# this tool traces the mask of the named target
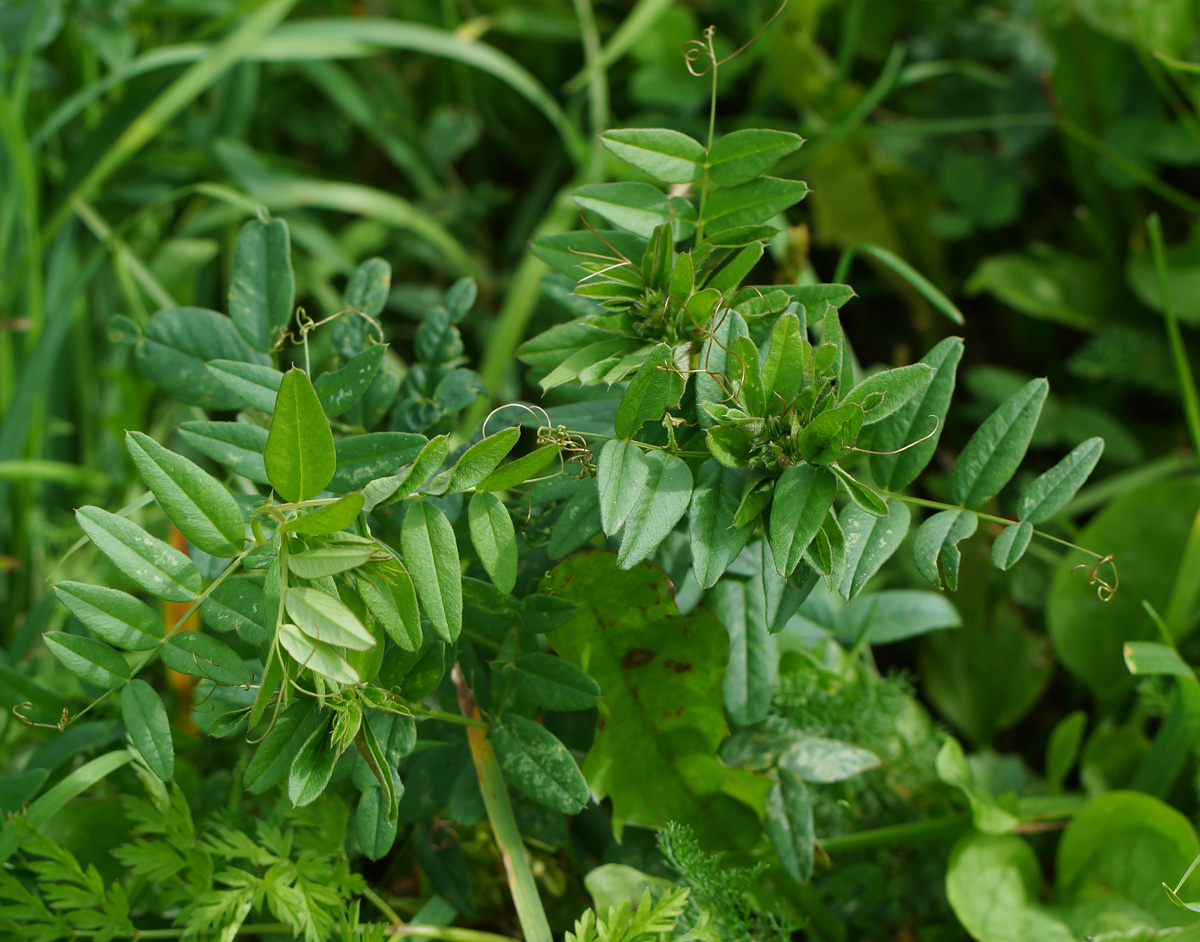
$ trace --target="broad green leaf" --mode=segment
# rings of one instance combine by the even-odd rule
[[[842,397],[841,404],[856,404],[862,407],[864,414],[864,425],[870,425],[880,421],[895,413],[931,384],[936,371],[924,362],[882,371],[869,376]]]
[[[220,463],[234,473],[260,484],[268,484],[263,456],[268,436],[267,430],[244,422],[188,421],[178,426],[178,430],[185,441],[199,452]]]
[[[356,355],[339,370],[319,375],[314,382],[314,388],[326,415],[331,418],[341,415],[365,394],[378,373],[383,362],[386,351],[386,344],[376,343]]]
[[[451,525],[443,513],[427,501],[416,501],[406,512],[401,531],[401,546],[404,562],[412,578],[422,609],[443,641],[453,644],[462,628],[462,602],[461,571],[457,545]]]
[[[381,788],[370,788],[361,794],[355,813],[354,824],[356,837],[363,853],[371,860],[380,860],[386,856],[394,844],[398,827],[398,820],[394,815],[389,819],[387,811],[389,803]]]
[[[743,129],[723,136],[714,142],[708,157],[710,179],[719,186],[730,187],[749,182],[767,170],[783,157],[797,150],[805,141],[797,135],[784,131],[761,129]],[[669,182],[688,182],[684,181],[664,181]]]
[[[724,675],[728,648],[727,634],[718,621],[702,608],[681,617],[670,581],[661,570],[645,562],[629,570],[618,570],[612,554],[594,552],[567,557],[541,583],[541,591],[578,605],[575,618],[548,637],[561,656],[586,671],[599,683],[608,712],[607,722],[598,729],[582,767],[596,800],[611,798],[614,834],[620,836],[626,823],[655,828],[674,820],[694,827],[700,840],[719,846],[749,848],[762,831],[755,808],[761,808],[767,785],[763,779],[743,770],[725,767],[717,757],[717,747],[729,735],[720,701],[712,698]]]
[[[514,588],[517,574],[518,554],[515,532],[508,510],[494,493],[478,492],[472,496],[468,507],[469,527],[472,542],[487,573],[497,588],[509,594]]]
[[[647,129],[629,128],[607,131],[599,137],[607,149],[618,157],[663,183],[690,183],[706,160],[705,148],[691,137],[672,130],[657,128]]]
[[[362,489],[365,501],[364,509],[369,512],[377,507],[387,506],[404,498],[423,485],[432,473],[441,466],[449,451],[448,437],[440,434],[426,443],[412,462],[400,470],[397,474],[370,482]]]
[[[238,405],[252,407],[268,414],[273,411],[283,376],[281,372],[268,365],[230,360],[213,360],[208,363],[208,371],[214,379],[239,400]]]
[[[842,781],[880,765],[880,758],[872,752],[847,743],[820,737],[805,737],[789,746],[779,759],[780,767],[789,771],[805,782],[812,783],[828,783]]]
[[[157,385],[181,402],[215,411],[241,408],[243,403],[240,397],[227,389],[208,371],[207,364],[215,360],[230,360],[267,365],[268,359],[265,354],[254,351],[240,335],[229,318],[213,311],[190,306],[160,311],[151,316],[146,325],[142,342],[135,348],[134,357],[139,369]]]
[[[195,598],[201,587],[200,573],[192,562],[182,553],[151,535],[128,519],[89,505],[76,511],[77,520],[89,538],[119,570],[156,597],[169,601],[188,602]]]
[[[1012,830],[1018,823],[1018,819],[997,804],[991,793],[982,785],[976,782],[960,742],[949,736],[944,736],[943,746],[939,751],[935,763],[938,777],[962,792],[970,805],[973,823],[978,830],[991,834],[1001,834]]]
[[[120,697],[123,721],[131,740],[150,768],[163,781],[169,781],[174,775],[174,753],[171,730],[166,711],[157,692],[145,681],[134,679],[122,689]]]
[[[689,236],[693,227],[691,220],[682,218],[693,211],[684,201],[672,202],[667,195],[653,185],[637,182],[589,184],[578,187],[574,194],[574,201],[584,209],[592,211],[614,224],[644,239],[649,239],[659,225],[671,221],[676,240]]]
[[[733,524],[746,477],[745,472],[727,468],[714,459],[709,459],[701,466],[692,496],[689,518],[689,534],[694,572],[701,589],[711,588],[741,552],[752,533],[753,527],[735,528]]]
[[[531,799],[547,807],[565,814],[577,814],[587,803],[589,795],[587,782],[567,748],[543,726],[522,716],[506,713],[491,727],[490,738],[506,782]]]
[[[312,803],[320,796],[328,784],[341,752],[331,744],[329,734],[333,719],[331,710],[330,715],[314,729],[294,757],[289,772],[287,789],[289,798],[295,807],[302,807]]]
[[[284,219],[274,219],[267,223],[253,218],[242,227],[237,240],[233,262],[233,270],[228,300],[231,319],[245,340],[258,350],[268,352],[290,322],[293,311],[295,288],[290,252],[289,230]]]
[[[759,556],[760,578],[764,602],[764,614],[768,632],[774,634],[781,631],[810,593],[816,582],[815,573],[811,580],[807,579],[808,569],[795,571],[792,577],[786,579],[777,572],[768,541],[764,539],[760,543]],[[826,519],[826,526],[832,521],[833,527],[837,526],[836,515],[831,512]],[[844,543],[843,539],[843,567],[844,563]],[[840,575],[835,577],[840,581]]]
[[[335,443],[336,472],[325,488],[335,493],[343,493],[361,488],[386,475],[390,475],[416,458],[428,444],[423,435],[401,432],[375,432],[339,438]]]
[[[602,526],[598,487],[595,478],[587,478],[577,484],[574,492],[555,522],[547,548],[550,559],[559,559],[576,550],[602,532]]]
[[[727,399],[727,393],[712,375],[731,374],[737,363],[729,357],[728,350],[736,337],[746,335],[748,330],[745,320],[735,311],[721,310],[719,314],[711,317],[706,313],[704,320],[706,324],[706,339],[701,349],[698,367],[701,371],[696,377],[695,389],[701,427],[708,429],[715,421],[702,406],[706,403],[720,403]],[[687,308],[691,313],[700,301],[707,299],[706,309],[710,313],[720,299],[720,292],[707,290],[694,295]]]
[[[333,477],[336,469],[336,457],[332,435],[329,424],[308,376],[297,367],[286,372],[281,384],[264,453],[264,460],[271,486],[286,500],[292,502],[308,500],[323,490]]]
[[[573,353],[555,365],[554,369],[538,382],[544,391],[579,378],[581,373],[600,364],[605,364],[604,370],[614,357],[622,357],[646,346],[636,339],[622,336],[615,337],[599,334],[602,339]]]
[[[246,768],[242,782],[251,793],[260,794],[282,781],[287,775],[294,757],[311,733],[322,721],[322,714],[316,707],[316,699],[309,697],[300,697],[276,719],[274,725],[258,747]]]
[[[227,489],[215,478],[186,458],[171,451],[140,432],[127,432],[126,446],[140,475],[168,517],[188,540],[207,553],[220,558],[229,558],[237,555],[244,545],[246,525],[240,508]]]
[[[518,658],[513,665],[515,686],[521,694],[543,709],[561,711],[587,710],[596,705],[600,698],[600,687],[587,673],[564,659],[543,653],[534,653]]]
[[[854,505],[847,505],[839,517],[845,540],[845,570],[838,590],[846,599],[852,599],[860,593],[869,581],[900,546],[910,527],[911,515],[907,506],[897,498],[890,498],[886,503],[888,515],[881,517]]]
[[[1033,526],[1030,522],[1015,523],[1005,528],[993,543],[991,554],[992,561],[997,568],[1006,571],[1023,556],[1031,540],[1033,533]]]
[[[51,653],[70,671],[89,683],[107,689],[115,689],[125,684],[130,675],[129,667],[125,659],[117,652],[105,644],[92,638],[74,635],[63,632],[48,632],[42,636]]]
[[[327,679],[347,685],[355,685],[362,682],[361,678],[338,649],[332,645],[314,640],[293,624],[286,622],[281,625],[278,637],[283,647],[302,668],[307,668]]]
[[[849,647],[861,639],[872,646],[897,642],[937,631],[961,627],[962,619],[955,607],[942,593],[907,589],[896,589],[861,594],[851,601],[837,618],[836,639]]]
[[[626,569],[650,556],[672,531],[687,510],[692,497],[692,475],[685,462],[680,458],[662,451],[654,451],[644,457],[649,471],[644,489],[625,522],[618,560],[619,567]]]
[[[577,281],[591,272],[581,266],[596,260],[595,256],[620,261],[613,254],[614,249],[626,258],[640,258],[645,249],[647,237],[640,237],[624,230],[595,228],[541,236],[529,243],[532,253],[538,258]],[[555,328],[533,338],[519,348],[518,355],[522,360],[533,365],[553,367],[565,357],[563,341],[567,335],[566,325],[562,325],[562,330]],[[535,363],[533,357],[538,357],[542,362]],[[551,341],[550,333],[558,335]]]
[[[226,644],[199,631],[184,630],[176,633],[162,646],[161,657],[164,664],[176,672],[214,681],[215,683],[238,686],[250,683],[252,679],[251,673],[239,656]]]
[[[163,638],[163,624],[160,616],[142,601],[116,589],[68,581],[63,581],[54,587],[55,594],[79,620],[102,639],[112,645],[132,651],[152,650],[160,644]]]
[[[365,498],[359,493],[347,494],[333,503],[316,509],[292,520],[279,527],[279,532],[288,532],[307,535],[321,535],[341,531],[350,526],[362,510]],[[303,578],[311,578],[299,573]]]
[[[897,454],[879,454],[870,456],[872,475],[880,486],[893,491],[900,490],[912,483],[932,458],[936,450],[955,385],[956,370],[963,351],[962,338],[949,337],[939,343],[919,361],[933,368],[935,372],[929,384],[894,413],[873,426],[874,434],[872,451],[893,452],[910,445],[933,433],[931,437]]]
[[[599,456],[597,483],[603,531],[608,535],[612,535],[625,523],[646,488],[650,475],[650,466],[640,447],[635,443],[617,439],[607,441]]]
[[[994,497],[1015,473],[1027,449],[1048,391],[1048,383],[1044,378],[1031,381],[997,408],[974,433],[956,461],[949,478],[950,495],[953,501],[966,507],[977,507]]]
[[[726,365],[727,373],[746,411],[752,416],[763,416],[766,412],[766,397],[763,385],[758,347],[749,336],[735,336],[730,344],[730,355]]]
[[[782,575],[789,576],[796,567],[821,525],[837,494],[838,478],[826,468],[800,464],[787,467],[776,484],[770,512],[769,538],[777,570]]]
[[[482,439],[463,453],[450,471],[445,490],[449,493],[461,492],[473,488],[495,470],[515,445],[520,436],[520,426],[513,426]]]
[[[411,576],[401,567],[389,574],[393,581],[381,587],[375,580],[363,577],[356,579],[359,593],[371,614],[381,623],[389,637],[405,651],[414,652],[421,648],[422,634],[418,602]]]
[[[579,606],[567,599],[535,593],[521,600],[520,613],[524,627],[535,633],[543,634],[569,623],[576,614]]]
[[[795,313],[787,312],[779,317],[772,330],[767,355],[762,368],[762,382],[768,405],[768,410],[773,414],[779,413],[796,398],[803,383],[807,341],[802,337],[800,320]]]
[[[706,604],[725,627],[729,641],[729,660],[722,685],[723,700],[726,713],[732,722],[739,726],[746,726],[763,720],[769,710],[777,678],[778,656],[774,637],[768,632],[761,582],[727,578],[719,582],[706,596]]]
[[[357,741],[360,755],[366,763],[374,780],[382,791],[386,801],[385,815],[393,821],[396,817],[399,794],[403,789],[403,785],[399,781],[385,746],[389,745],[388,736],[394,725],[390,722],[383,726],[385,737],[383,745],[376,736],[374,720],[381,714],[367,714],[361,728],[361,738]]]
[[[371,258],[361,263],[351,277],[345,292],[345,302],[347,307],[376,319],[382,312],[390,292],[392,272],[390,263],[380,258]]]
[[[796,204],[808,194],[808,187],[804,182],[770,177],[759,177],[748,182],[732,188],[721,188],[710,194],[704,208],[704,232],[710,235],[729,229],[762,223]]]
[[[889,514],[887,502],[872,489],[858,481],[835,463],[829,467],[836,475],[855,505],[860,509],[873,516],[884,517]]]
[[[1083,741],[1088,719],[1087,713],[1082,710],[1075,710],[1059,721],[1051,732],[1046,749],[1045,764],[1047,780],[1053,790],[1059,790],[1076,762]]]
[[[1143,641],[1131,641],[1124,644],[1123,654],[1125,663],[1131,673],[1137,675],[1168,675],[1194,680],[1196,675],[1193,669],[1179,654],[1175,649],[1159,642]]]
[[[958,583],[958,572],[961,554],[957,544],[973,535],[978,525],[978,519],[973,512],[965,510],[946,510],[933,515],[917,529],[912,544],[913,558],[919,572],[927,579],[940,587],[955,591]]]
[[[800,453],[807,463],[817,465],[829,465],[841,459],[856,443],[863,424],[863,410],[859,404],[847,403],[819,414],[804,429],[800,437]]]
[[[231,578],[214,587],[201,606],[200,613],[205,624],[217,631],[224,632],[236,631],[243,640],[252,644],[259,644],[266,640],[274,630],[275,621],[274,612],[267,613],[263,585],[254,579]]]
[[[476,485],[476,490],[482,492],[500,491],[515,487],[539,475],[559,455],[559,447],[554,444],[547,444],[493,471]]]
[[[1067,504],[1087,479],[1098,462],[1104,448],[1104,439],[1094,436],[1081,443],[1059,462],[1027,485],[1022,493],[1018,506],[1018,517],[1021,521],[1036,525],[1052,518]]]
[[[646,422],[657,425],[668,410],[677,407],[684,390],[685,381],[683,376],[674,366],[671,347],[661,342],[652,351],[639,368],[622,397],[614,419],[614,432],[619,438],[632,439]]]
[[[368,650],[376,645],[375,638],[354,612],[339,599],[312,587],[294,587],[288,589],[284,597],[287,614],[302,631],[314,640],[337,647],[343,647],[355,650]]]
[[[289,556],[288,565],[290,572],[303,579],[318,579],[354,569],[369,561],[376,554],[373,546],[356,543],[341,544],[322,546]]]
[[[814,832],[811,795],[803,780],[784,767],[777,772],[779,779],[768,793],[765,824],[767,833],[785,871],[800,884],[811,878],[814,859]]]
[[[746,467],[751,460],[752,434],[740,428],[725,426],[715,426],[708,429],[705,435],[705,442],[710,453],[724,466],[731,469],[740,469]],[[715,408],[710,404],[705,411],[712,412]]]

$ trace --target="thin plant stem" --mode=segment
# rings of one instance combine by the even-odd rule
[[[1180,383],[1184,409],[1194,451],[1200,456],[1200,400],[1171,297],[1167,272],[1165,250],[1160,219],[1157,214],[1152,214],[1146,222],[1161,295],[1162,308],[1173,359]]]

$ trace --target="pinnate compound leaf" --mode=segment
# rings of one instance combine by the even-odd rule
[[[991,554],[993,564],[998,568],[1005,571],[1012,567],[1024,554],[1030,543],[1033,533],[1033,525],[1028,522],[1020,522],[1005,528],[993,543]]]
[[[345,529],[351,525],[362,510],[364,503],[364,497],[358,493],[351,493],[344,496],[332,504],[319,508],[296,518],[280,527],[278,531],[309,535],[320,535],[337,532]]]
[[[295,625],[286,622],[281,625],[279,639],[283,647],[301,667],[310,669],[315,673],[335,682],[350,685],[355,685],[361,682],[361,677],[348,662],[339,649],[329,644],[317,641],[312,638]]]
[[[130,675],[129,666],[123,657],[109,646],[95,639],[62,632],[47,632],[43,637],[52,654],[70,671],[89,683],[107,689],[115,689],[125,684]]]
[[[838,590],[845,598],[852,599],[860,593],[869,581],[900,546],[911,525],[911,514],[906,504],[895,497],[886,501],[887,515],[882,517],[867,511],[856,505],[846,505],[841,514],[840,521],[845,540],[845,569]]]
[[[826,468],[800,464],[790,466],[784,470],[777,483],[771,505],[769,533],[770,543],[777,570],[781,575],[788,576],[793,572],[819,529],[837,494],[838,478]]]
[[[54,587],[55,594],[79,620],[103,640],[117,647],[132,651],[144,651],[156,648],[163,640],[163,625],[160,616],[142,601],[128,594],[115,589],[64,580]]]
[[[857,404],[864,410],[864,425],[870,425],[880,421],[895,413],[931,384],[936,371],[924,362],[911,365],[882,371],[869,376],[847,393],[842,399],[842,404]]]
[[[564,659],[543,653],[536,653],[522,656],[514,662],[514,679],[517,690],[534,703],[547,710],[568,711],[589,709],[597,704],[600,698],[600,686],[587,673]]]
[[[341,415],[365,394],[378,373],[383,362],[386,351],[386,344],[378,343],[355,355],[341,369],[318,376],[314,382],[314,388],[326,415],[331,418]]]
[[[285,220],[274,219],[267,223],[254,219],[244,225],[237,239],[233,263],[233,271],[228,300],[230,316],[239,333],[258,351],[269,352],[275,340],[287,327],[292,316],[294,301],[294,279],[290,251],[289,231]]]
[[[274,409],[270,431],[264,452],[264,462],[271,485],[286,501],[297,502],[310,499],[323,490],[333,477],[336,469],[336,455],[330,426],[311,382],[303,370],[294,367],[284,375]]]
[[[928,464],[936,450],[955,385],[957,367],[963,352],[962,337],[949,337],[939,343],[919,361],[933,368],[935,372],[929,384],[891,415],[875,424],[872,451],[896,451],[909,445],[915,446],[896,454],[870,456],[872,476],[884,488],[895,491],[908,486]],[[913,444],[933,432],[932,436],[918,444]]]
[[[368,650],[376,645],[375,638],[354,612],[341,600],[312,587],[289,588],[284,597],[287,614],[302,631],[315,641],[352,650]]]
[[[337,468],[326,488],[333,493],[343,493],[361,488],[385,475],[389,475],[416,459],[428,443],[425,437],[416,433],[394,432],[374,432],[361,435],[344,436],[335,442]]]
[[[1064,458],[1029,484],[1022,493],[1018,507],[1018,519],[1036,525],[1052,518],[1066,505],[1085,482],[1098,462],[1104,449],[1104,439],[1094,436],[1081,443]]]
[[[201,587],[201,577],[197,568],[187,556],[151,535],[128,519],[93,506],[78,509],[76,516],[81,527],[92,541],[119,570],[156,597],[169,601],[188,602],[194,600]]]
[[[752,532],[752,527],[735,528],[734,521],[746,478],[745,471],[726,468],[715,459],[709,459],[701,466],[692,496],[689,518],[689,535],[695,576],[702,590],[711,588],[742,551]]]
[[[540,591],[577,604],[575,618],[548,637],[561,656],[589,673],[598,683],[609,712],[608,722],[598,731],[582,767],[595,798],[612,798],[614,831],[619,837],[626,823],[659,828],[672,820],[694,826],[700,839],[730,846],[750,846],[761,831],[753,808],[761,807],[767,784],[758,776],[722,765],[715,753],[728,733],[721,704],[711,696],[725,673],[728,645],[725,631],[713,616],[700,608],[687,618],[680,615],[669,580],[661,570],[645,562],[629,570],[618,570],[613,554],[593,552],[574,555],[559,563],[543,580]]]
[[[508,510],[495,494],[488,492],[478,492],[473,495],[468,507],[469,526],[472,542],[489,577],[497,588],[506,593],[512,592],[516,582],[518,559],[515,531]]]
[[[184,440],[199,452],[222,464],[233,473],[260,484],[268,484],[263,456],[268,436],[267,430],[244,422],[189,421],[181,424],[178,429]]]
[[[623,525],[645,490],[649,480],[650,468],[646,458],[638,444],[614,438],[606,443],[599,456],[597,482],[602,523],[605,534],[611,536]]]
[[[614,432],[619,438],[632,439],[646,422],[658,424],[668,410],[677,407],[684,390],[685,379],[674,366],[671,347],[661,342],[650,353],[640,367],[624,393],[617,409],[614,420]]]
[[[157,692],[145,681],[134,679],[122,689],[120,698],[123,719],[127,731],[135,746],[153,772],[163,781],[169,781],[174,775],[174,752],[170,726],[165,709]]]
[[[706,158],[705,148],[693,138],[676,131],[658,128],[645,129],[630,128],[607,131],[599,137],[603,145],[616,156],[663,183],[687,183],[693,180]]]
[[[814,832],[811,794],[803,780],[788,769],[782,767],[778,772],[778,780],[768,793],[765,822],[767,833],[786,872],[797,882],[806,882],[812,875],[814,859]]]
[[[449,473],[446,491],[452,493],[463,491],[473,488],[497,468],[506,455],[512,450],[520,436],[520,426],[513,426],[482,439],[463,453]]]
[[[645,456],[649,471],[645,488],[625,523],[618,560],[620,568],[626,569],[649,557],[672,531],[687,509],[692,497],[692,475],[685,462],[678,457],[659,450]]]
[[[490,737],[506,781],[529,798],[554,810],[567,814],[577,814],[587,803],[589,795],[587,782],[567,748],[543,726],[522,716],[507,713],[491,728]]]
[[[234,557],[245,544],[245,524],[242,512],[230,492],[214,477],[186,458],[171,451],[140,432],[129,432],[126,436],[126,446],[142,478],[168,517],[186,538],[206,553],[221,558]]]
[[[439,638],[448,643],[454,643],[462,628],[462,593],[460,559],[452,527],[443,513],[427,501],[414,502],[406,513],[401,530],[401,548],[405,564],[413,580],[422,609],[432,624]]]
[[[1034,379],[998,407],[975,432],[955,462],[949,481],[951,500],[966,507],[978,507],[996,495],[1017,470],[1031,439],[1048,392],[1048,382],[1044,379]]]
[[[913,558],[919,572],[932,583],[952,591],[957,589],[959,564],[961,557],[957,544],[973,535],[978,525],[978,519],[973,512],[965,510],[946,510],[933,515],[917,529],[912,545]]]
[[[720,186],[727,187],[739,185],[753,180],[772,166],[780,159],[798,149],[805,141],[797,135],[783,131],[763,129],[743,129],[723,136],[714,143],[708,157],[710,180]],[[684,181],[664,181],[669,182],[688,182]]]
[[[250,683],[252,675],[240,657],[226,644],[211,636],[198,631],[185,630],[176,633],[163,645],[161,655],[163,663],[176,672],[228,685],[241,685]]]

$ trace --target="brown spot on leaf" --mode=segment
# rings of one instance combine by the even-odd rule
[[[673,672],[680,674],[688,672],[692,670],[692,665],[687,662],[669,660],[664,661],[664,666]]]
[[[620,664],[623,670],[632,670],[645,665],[654,659],[656,652],[648,649],[631,649],[622,656],[620,660]]]

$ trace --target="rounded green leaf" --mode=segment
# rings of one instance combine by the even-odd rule
[[[364,395],[379,371],[387,348],[386,344],[378,343],[355,355],[341,369],[318,376],[314,383],[315,390],[327,416],[332,418],[342,414]]]
[[[641,365],[626,389],[617,408],[614,420],[614,433],[622,439],[631,439],[646,422],[658,424],[667,410],[677,407],[684,390],[685,382],[684,376],[674,367],[671,346],[660,342],[650,353]]]
[[[283,780],[288,773],[294,757],[314,729],[321,723],[323,718],[316,706],[316,699],[309,697],[300,697],[276,719],[274,725],[258,747],[250,761],[243,776],[243,783],[251,793],[260,794]]]
[[[715,459],[709,459],[700,468],[692,495],[689,517],[689,538],[696,579],[702,589],[711,588],[741,552],[752,533],[753,527],[734,528],[734,520],[740,501],[746,478],[745,471],[726,468]]]
[[[199,631],[181,631],[170,638],[163,646],[161,657],[166,666],[180,673],[214,681],[219,684],[232,685],[243,685],[251,682],[252,675],[240,657],[226,644]]]
[[[256,349],[267,352],[291,320],[294,301],[294,279],[290,254],[289,230],[284,219],[274,219],[266,223],[253,218],[242,227],[236,243],[231,284],[228,297],[230,315],[239,333]]]
[[[318,579],[355,569],[367,562],[375,555],[375,550],[372,546],[353,543],[321,546],[288,557],[288,567],[290,572],[303,579]]]
[[[274,613],[267,613],[263,585],[255,579],[234,577],[216,586],[201,605],[201,617],[206,625],[219,632],[236,631],[241,638],[251,644],[258,644],[265,640],[274,626]]]
[[[207,368],[210,375],[231,394],[237,397],[241,406],[248,406],[268,414],[273,413],[283,374],[272,366],[235,360],[213,360],[208,363]]]
[[[586,780],[567,748],[551,733],[536,722],[514,714],[504,714],[493,727],[490,736],[506,781],[532,800],[565,814],[575,814],[582,810],[588,801],[589,793]]]
[[[446,491],[452,493],[470,489],[487,477],[513,448],[520,436],[520,427],[513,426],[482,439],[463,453],[450,471]]]
[[[320,492],[333,478],[336,468],[336,455],[330,426],[311,382],[303,370],[295,367],[284,374],[274,408],[271,427],[264,452],[265,467],[272,487],[287,501],[296,502],[310,499]]]
[[[377,479],[390,474],[416,458],[428,444],[426,438],[420,434],[400,432],[374,432],[369,434],[346,436],[335,441],[336,471],[326,488],[335,493],[343,493],[361,488]]]
[[[708,157],[710,180],[721,186],[735,186],[750,181],[767,170],[783,157],[795,151],[804,143],[804,139],[790,132],[765,129],[742,129],[723,136],[714,142]]]
[[[779,758],[779,766],[787,769],[805,782],[814,783],[828,783],[842,781],[879,765],[881,760],[872,752],[850,744],[820,737],[807,737],[792,744]]]
[[[887,500],[887,516],[880,517],[855,505],[847,505],[839,517],[845,541],[845,567],[838,591],[847,599],[852,599],[859,594],[870,580],[899,547],[908,532],[911,522],[911,514],[906,504],[896,498]]]
[[[134,679],[122,689],[120,700],[124,723],[131,740],[150,768],[162,781],[169,781],[174,775],[174,752],[170,726],[165,709],[157,692],[145,681]]]
[[[677,131],[659,128],[630,128],[606,131],[599,139],[609,151],[626,162],[664,183],[687,183],[693,180],[706,158],[705,148],[694,139]]]
[[[54,587],[55,594],[80,621],[106,642],[126,650],[139,651],[150,650],[157,647],[163,639],[163,625],[160,617],[146,604],[130,595],[111,588],[64,581]]]
[[[194,600],[201,587],[200,573],[188,557],[127,519],[89,505],[76,511],[77,520],[90,539],[113,563],[116,567],[156,597],[169,601],[186,602]]]
[[[645,487],[625,523],[618,560],[621,568],[629,568],[651,555],[672,531],[687,510],[692,497],[693,478],[686,463],[680,457],[656,450],[645,457],[649,472]]]
[[[404,569],[397,567],[396,571],[389,573],[391,582],[381,587],[376,580],[364,577],[357,577],[356,582],[357,589],[371,615],[379,621],[390,638],[405,651],[414,652],[420,648],[423,639],[418,602],[412,578]]]
[[[219,558],[230,558],[240,552],[245,542],[245,524],[242,511],[228,490],[217,479],[183,456],[174,453],[140,432],[129,432],[126,436],[126,445],[143,480],[167,515],[185,537],[203,551]]]
[[[600,687],[586,672],[561,658],[542,653],[535,653],[518,658],[514,663],[514,681],[519,692],[540,707],[550,710],[568,711],[589,709],[598,703],[600,696]]]
[[[388,803],[381,788],[375,787],[369,789],[362,794],[355,812],[355,833],[363,853],[371,860],[381,860],[393,846],[397,834],[398,820],[394,815],[389,819],[387,812]]]
[[[777,570],[782,575],[790,575],[802,558],[803,554],[821,526],[838,490],[838,479],[828,468],[801,464],[789,466],[778,479],[771,505],[769,536]]]
[[[129,679],[130,673],[128,664],[120,654],[100,641],[63,632],[48,632],[43,636],[47,646],[57,659],[73,673],[89,683],[107,689],[115,689],[121,686]]]
[[[404,562],[412,578],[422,608],[440,638],[450,644],[457,639],[462,627],[462,576],[456,540],[450,523],[440,510],[424,500],[414,502],[405,515],[401,531],[401,546]]]
[[[476,485],[476,491],[499,491],[515,487],[537,476],[558,456],[559,448],[556,444],[548,444],[496,469]]]
[[[643,493],[649,478],[649,466],[641,449],[636,443],[614,439],[606,443],[599,456],[597,483],[603,529],[608,536],[620,529]]]
[[[281,625],[278,637],[282,646],[301,667],[311,669],[315,673],[339,683],[350,685],[361,683],[361,677],[347,661],[338,648],[313,639],[295,625],[286,622]]]
[[[912,554],[918,570],[930,582],[953,591],[957,590],[958,572],[961,554],[957,544],[973,535],[978,525],[978,519],[973,512],[966,510],[946,510],[929,517],[917,530],[912,543]]]
[[[991,557],[995,566],[1002,570],[1007,570],[1022,557],[1029,545],[1033,534],[1033,526],[1030,522],[1015,523],[1007,528],[997,537],[992,546]]]
[[[514,589],[517,573],[518,558],[515,531],[508,510],[495,494],[488,492],[477,492],[472,497],[468,507],[469,525],[472,542],[486,571],[495,586],[503,592],[509,593]]]
[[[343,647],[355,650],[368,650],[376,645],[375,638],[350,608],[339,599],[311,587],[289,588],[285,595],[285,606],[288,615],[303,632],[314,640],[337,647]]]

